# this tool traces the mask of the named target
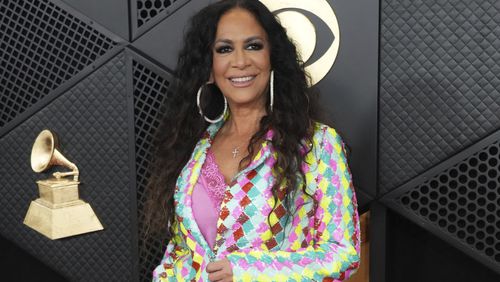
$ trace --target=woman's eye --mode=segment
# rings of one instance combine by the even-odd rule
[[[247,49],[252,50],[259,50],[263,49],[263,44],[259,43],[252,43],[248,45],[247,48]]]
[[[227,46],[219,46],[221,47],[217,47],[216,50],[217,53],[222,53],[220,54],[231,52],[232,48],[231,50],[231,47]]]

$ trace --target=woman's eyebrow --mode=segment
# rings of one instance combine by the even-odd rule
[[[232,40],[226,39],[218,39],[214,42],[217,43],[223,43],[232,44],[233,42]]]
[[[264,40],[259,36],[254,36],[250,37],[245,40],[245,43],[251,42],[255,40]]]
[[[255,40],[263,40],[262,37],[258,36],[252,36],[245,39],[244,43],[248,43],[251,42]],[[232,40],[228,39],[218,39],[214,42],[217,43],[221,43],[232,44],[233,42]]]

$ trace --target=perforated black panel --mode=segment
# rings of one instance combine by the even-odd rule
[[[85,67],[89,65],[115,45],[113,41],[84,22],[51,2],[44,0],[38,1],[0,1],[0,124],[0,128]]]
[[[381,10],[380,116],[379,137],[379,186],[383,192],[387,192],[491,133],[500,127],[500,34],[500,2],[495,0],[424,1],[383,0]]]
[[[144,204],[146,200],[145,190],[149,176],[149,166],[151,159],[151,148],[153,135],[159,124],[162,113],[162,106],[167,93],[167,89],[170,83],[165,76],[156,73],[139,62],[133,61],[134,106],[135,126],[136,143],[137,199],[139,231],[139,238],[142,238],[143,232]],[[139,263],[140,265],[140,277],[141,281],[150,281],[152,276],[152,271],[161,260],[165,246],[164,238],[159,238],[155,241],[143,242],[139,239],[140,255]]]
[[[397,199],[398,202],[416,216],[421,217],[448,235],[451,240],[458,240],[463,244],[467,245],[481,256],[485,256],[496,263],[500,263],[500,146],[498,141],[481,150],[470,157],[458,163],[404,194]]]
[[[141,26],[152,18],[153,18],[163,11],[171,6],[177,2],[187,2],[180,0],[137,0],[137,26],[139,27]]]
[[[0,233],[72,281],[130,281],[136,279],[135,253],[133,251],[137,245],[131,219],[136,216],[133,187],[131,175],[135,172],[130,167],[131,162],[130,129],[126,83],[126,56],[121,53],[0,139],[0,167],[2,172],[0,206]],[[51,129],[58,134],[62,146],[61,151],[68,159],[76,164],[80,171],[80,197],[89,203],[102,223],[105,230],[52,241],[23,224],[29,203],[39,197],[35,180],[49,178],[49,173],[37,174],[32,171],[30,165],[30,154],[32,145],[38,133],[45,128]],[[29,276],[29,264],[21,268],[26,269],[27,273],[19,273],[19,277]]]

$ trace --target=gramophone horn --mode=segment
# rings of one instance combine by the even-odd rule
[[[32,148],[31,159],[31,166],[34,172],[41,172],[54,165],[59,165],[67,167],[73,170],[77,170],[76,165],[71,162],[65,157],[57,150],[57,140],[54,134],[49,130],[43,130],[38,136],[35,141]]]

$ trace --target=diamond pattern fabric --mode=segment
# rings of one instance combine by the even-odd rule
[[[234,277],[237,281],[295,281],[314,280],[341,281],[349,276],[357,269],[359,262],[359,223],[356,200],[349,170],[347,166],[341,139],[334,130],[318,123],[313,139],[313,150],[306,155],[306,159],[302,166],[305,176],[305,186],[310,196],[305,195],[300,189],[293,197],[291,207],[296,207],[291,216],[287,216],[281,202],[283,195],[278,195],[277,207],[273,210],[275,201],[270,188],[275,180],[271,169],[276,161],[276,155],[269,141],[272,137],[272,129],[267,133],[266,140],[249,165],[235,176],[225,192],[218,223],[215,246],[212,250],[204,239],[193,216],[192,207],[192,194],[213,138],[223,122],[209,126],[206,135],[197,144],[189,160],[178,178],[174,197],[176,208],[176,220],[174,237],[167,247],[164,259],[154,272],[154,281],[174,281],[185,280],[204,281],[208,279],[206,269],[208,262],[226,257],[231,263]]]
[[[380,104],[379,151],[379,186],[382,193],[388,192],[459,151],[471,145],[500,127],[500,2],[495,0],[424,1],[384,0],[382,4],[381,16]]]

